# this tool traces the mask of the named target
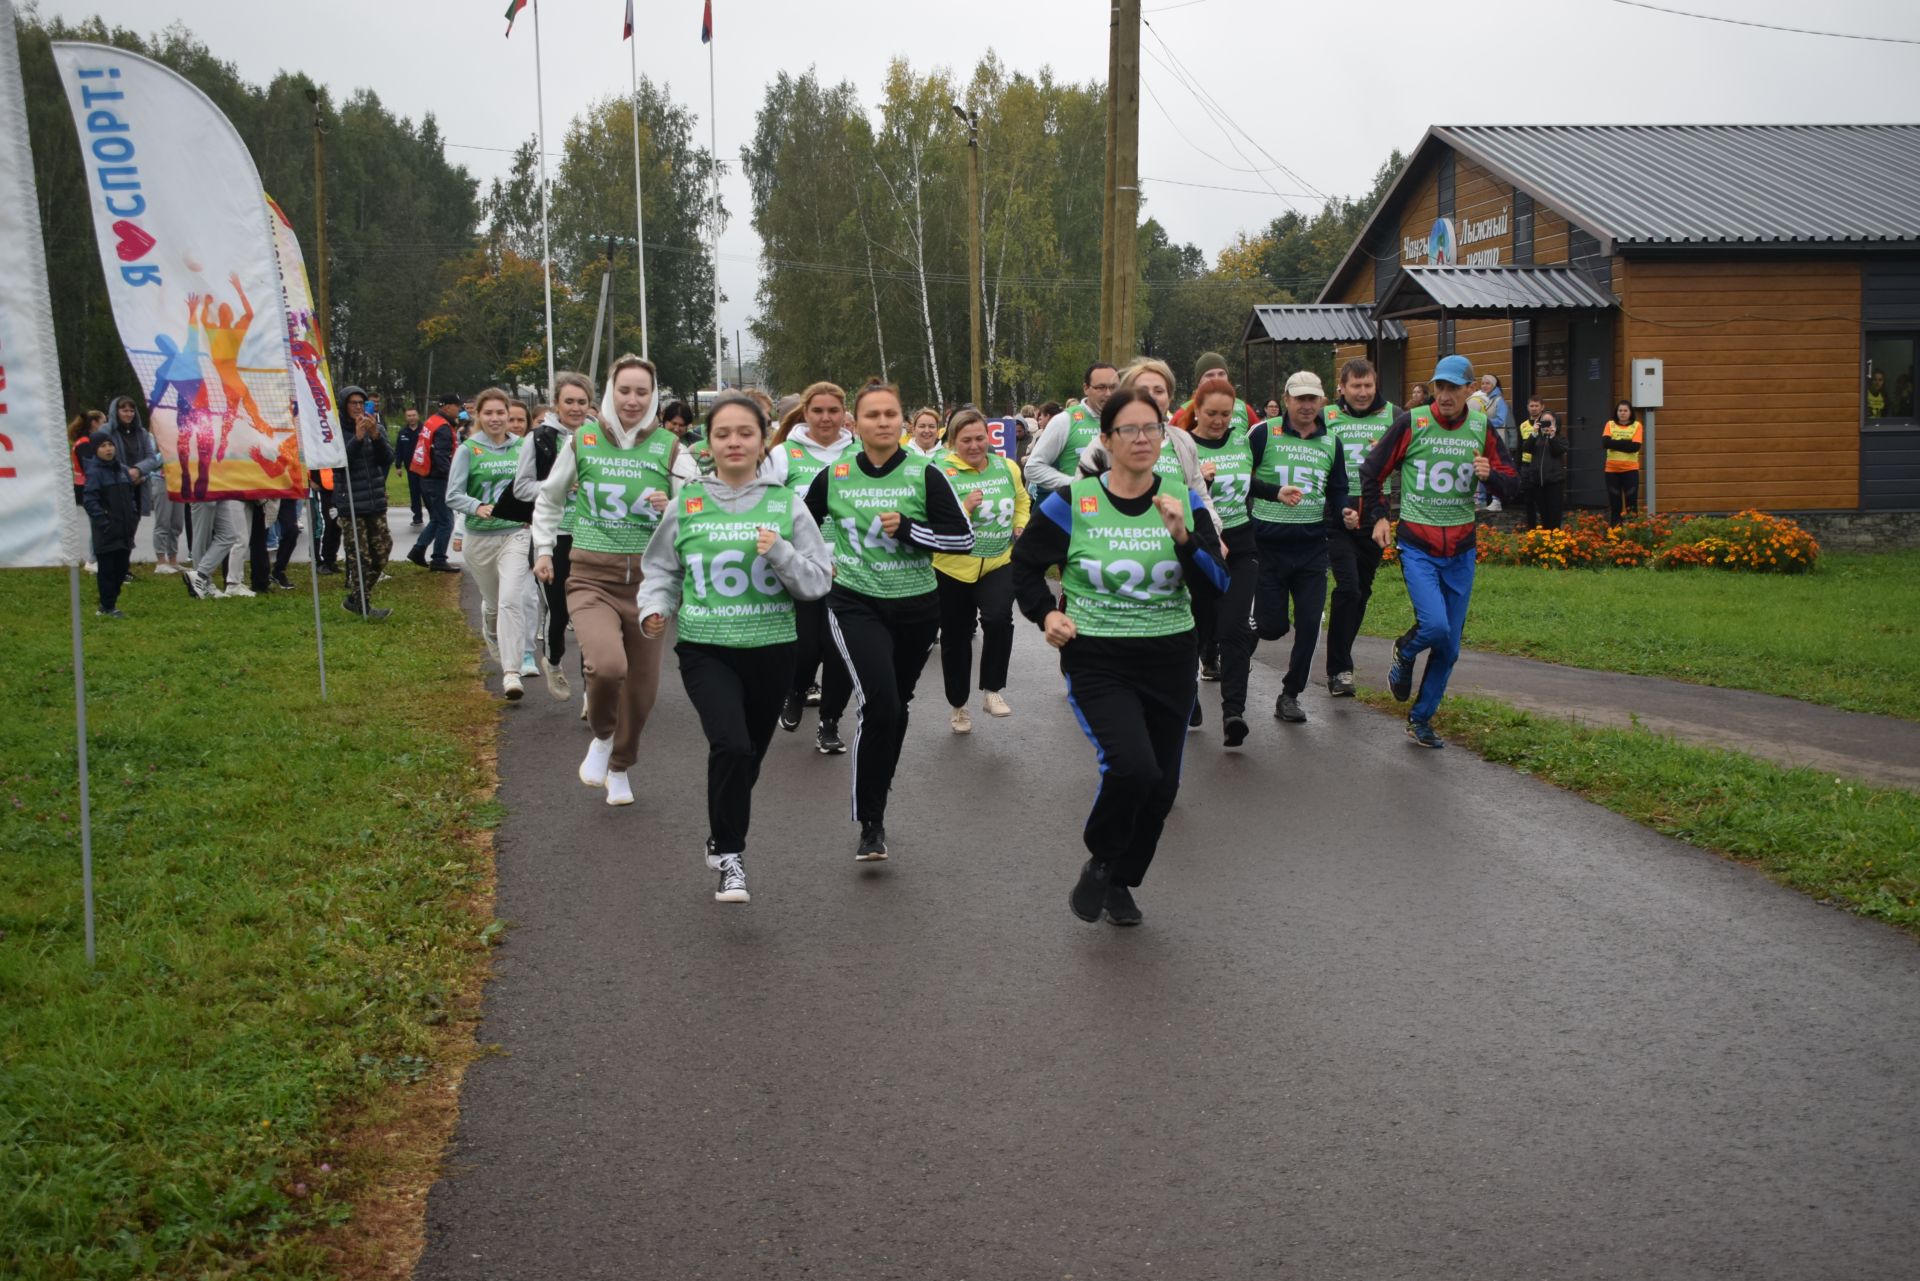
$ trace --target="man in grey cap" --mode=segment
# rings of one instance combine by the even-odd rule
[[[1499,438],[1484,415],[1467,404],[1474,374],[1467,358],[1452,354],[1438,361],[1431,382],[1433,401],[1399,415],[1361,467],[1362,505],[1372,524],[1374,542],[1384,549],[1394,538],[1382,484],[1390,476],[1401,493],[1401,517],[1397,534],[1398,557],[1415,617],[1414,627],[1395,640],[1388,680],[1393,697],[1404,702],[1412,696],[1414,664],[1423,649],[1428,655],[1418,694],[1409,710],[1407,733],[1416,745],[1427,748],[1445,747],[1429,723],[1441,700],[1459,651],[1474,577],[1476,557],[1475,493],[1480,481],[1499,499],[1511,503],[1518,495],[1518,477]]]
[[[1321,414],[1326,400],[1320,377],[1311,371],[1299,371],[1287,380],[1282,420],[1258,424],[1248,435],[1254,462],[1250,501],[1259,566],[1254,603],[1255,629],[1260,640],[1277,641],[1293,631],[1294,643],[1274,715],[1295,724],[1308,719],[1298,700],[1308,681],[1319,634],[1329,566],[1328,536],[1359,519],[1344,506],[1349,486],[1341,443],[1325,429]],[[1226,729],[1228,746],[1245,738],[1245,719],[1228,715]]]

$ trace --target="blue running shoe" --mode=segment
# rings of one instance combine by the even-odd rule
[[[1407,734],[1417,746],[1430,749],[1444,749],[1445,743],[1436,733],[1428,722],[1409,720],[1407,724]]]
[[[1406,702],[1412,695],[1413,663],[1404,656],[1397,640],[1393,649],[1393,661],[1388,672],[1388,685],[1393,697],[1398,701]]]

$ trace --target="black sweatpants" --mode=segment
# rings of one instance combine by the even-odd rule
[[[274,557],[273,569],[276,574],[284,575],[296,550],[300,531],[299,512],[302,500],[289,498],[281,500],[277,521],[280,532],[279,545]]]
[[[331,491],[322,491],[320,496],[322,512],[323,528],[321,536],[317,541],[320,563],[329,568],[337,568],[339,553],[343,536],[343,511],[334,505],[338,489]],[[336,471],[335,486],[345,485],[346,479],[344,471]]]
[[[829,626],[837,649],[850,674],[858,718],[852,746],[854,820],[862,823],[883,821],[889,792],[908,725],[910,703],[939,627],[937,592],[894,600],[880,599],[837,588],[828,595]]]
[[[131,549],[96,553],[97,588],[100,611],[115,610],[122,588],[130,575]]]
[[[570,570],[570,554],[573,540],[571,534],[557,534],[551,554],[554,581],[541,585],[547,608],[547,652],[550,666],[558,667],[566,654],[565,640],[569,617],[566,595],[566,585]]]
[[[1361,629],[1376,575],[1384,553],[1367,532],[1360,530],[1343,530],[1328,537],[1329,559],[1334,585],[1328,619],[1326,673],[1331,677],[1354,670],[1352,646]]]
[[[1197,639],[1189,632],[1189,647],[1182,659],[1163,662],[1157,653],[1161,640],[1146,642],[1157,651],[1153,662],[1091,661],[1069,644],[1061,659],[1071,707],[1096,751],[1100,770],[1099,788],[1082,836],[1091,857],[1108,865],[1113,884],[1139,887],[1154,857],[1165,822],[1177,796],[1190,714],[1197,700]],[[1108,639],[1102,647],[1111,652],[1119,643]]]
[[[1225,593],[1214,595],[1211,603],[1203,604],[1197,590],[1194,594],[1196,627],[1200,655],[1218,659],[1222,717],[1244,715],[1251,661],[1256,645],[1250,618],[1259,568],[1258,557],[1250,542],[1244,547],[1228,549],[1226,566],[1230,582]]]
[[[791,642],[747,649],[680,641],[676,645],[682,679],[709,743],[707,800],[712,853],[737,855],[746,851],[753,790],[789,684],[795,648]]]
[[[1012,568],[1010,562],[968,583],[936,573],[940,611],[940,640],[945,694],[949,707],[958,708],[968,705],[972,672],[972,653],[976,619],[983,637],[979,682],[980,690],[998,692],[1006,687],[1014,634]]]
[[[838,722],[852,697],[852,683],[831,637],[825,600],[796,602],[796,626],[798,637],[790,690],[794,695],[803,695],[817,680],[821,687],[820,719],[825,722]]]
[[[257,593],[264,594],[272,590],[269,575],[271,563],[266,544],[266,531],[265,502],[260,500],[249,500],[246,504],[249,533],[249,586]]]
[[[1607,496],[1609,525],[1619,525],[1625,516],[1637,512],[1640,471],[1610,472],[1604,474]]]
[[[1282,687],[1283,693],[1297,696],[1309,682],[1312,657],[1318,642],[1330,560],[1326,539],[1316,538],[1310,541],[1285,544],[1262,543],[1258,548],[1259,563],[1254,608],[1255,625],[1260,641],[1277,641],[1292,631],[1295,639]]]
[[[1543,486],[1530,486],[1522,490],[1526,527],[1530,529],[1535,528],[1558,529],[1563,526],[1565,513],[1565,490],[1563,482],[1553,482]]]

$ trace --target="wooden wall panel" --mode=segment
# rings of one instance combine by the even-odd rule
[[[1622,300],[1616,378],[1625,395],[1630,358],[1659,356],[1665,361],[1665,405],[1657,412],[1656,474],[1659,506],[1670,511],[1716,511],[1758,506],[1776,510],[1853,509],[1859,505],[1861,313],[1861,267],[1857,261],[1705,260],[1615,259],[1615,288]]]
[[[1557,213],[1535,203],[1534,264],[1539,265],[1567,263],[1569,257],[1570,228],[1566,220]]]
[[[1461,264],[1510,265],[1513,261],[1513,188],[1466,158],[1456,157],[1454,220]],[[1466,240],[1472,224],[1486,224],[1502,216],[1506,216],[1504,230],[1470,243]]]

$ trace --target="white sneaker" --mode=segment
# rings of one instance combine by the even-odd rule
[[[959,735],[970,734],[972,727],[970,713],[965,706],[951,709],[950,722],[954,734]]]
[[[591,787],[603,787],[607,785],[610,759],[614,741],[610,736],[605,739],[593,739],[578,772],[581,783]]]
[[[626,771],[610,771],[605,775],[606,803],[611,806],[624,806],[633,804],[634,799]]]
[[[714,897],[716,902],[729,903],[749,903],[750,899],[741,854],[714,855],[709,853],[705,858],[709,868],[719,873],[719,881]]]
[[[544,652],[536,655],[539,671],[544,675],[550,696],[557,701],[567,701],[571,695],[570,685],[564,671],[560,665],[549,663]]]
[[[524,691],[523,681],[517,672],[506,672],[502,678],[503,694],[508,701],[517,701],[523,697]]]
[[[1489,512],[1498,513],[1503,511],[1503,506],[1501,500],[1494,498],[1489,501],[1486,508]]]
[[[998,718],[1008,717],[1011,713],[1011,708],[998,691],[987,691],[983,698],[983,709],[988,715]]]
[[[228,597],[254,597],[258,594],[243,583],[231,583],[225,590],[224,595]]]
[[[168,575],[177,574],[181,572],[178,567],[170,563],[163,562],[155,564],[154,573],[157,575]]]
[[[98,571],[97,562],[89,561],[84,563],[84,572],[91,574],[97,575]]]
[[[540,675],[540,669],[533,652],[529,651],[523,654],[519,674],[523,678],[531,678]]]

